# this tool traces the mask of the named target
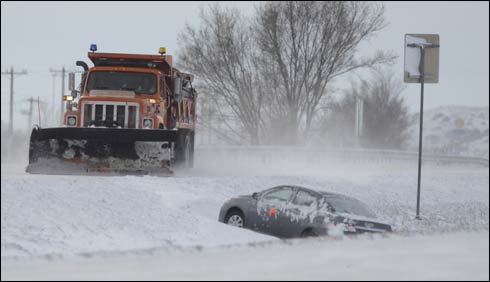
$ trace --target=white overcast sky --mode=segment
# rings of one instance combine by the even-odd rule
[[[199,8],[209,4],[206,2],[11,2],[1,1],[1,67],[2,73],[13,65],[15,71],[27,70],[29,74],[15,78],[15,118],[14,128],[25,128],[27,120],[19,112],[28,108],[26,98],[37,95],[51,104],[53,81],[49,69],[59,69],[63,66],[73,69],[76,60],[88,61],[86,54],[91,43],[97,43],[100,52],[157,53],[158,46],[166,46],[168,55],[178,53],[177,36],[187,23],[194,26],[198,24]],[[424,109],[447,105],[489,106],[489,2],[385,2],[387,26],[374,40],[362,46],[359,55],[368,56],[376,49],[393,50],[399,57],[393,69],[403,80],[403,42],[405,33],[438,33],[440,37],[440,75],[438,84],[426,85]],[[1,120],[8,123],[9,95],[9,78],[2,74],[1,87]],[[411,112],[415,113],[419,111],[420,88],[419,84],[410,84],[403,93],[409,103]],[[222,2],[222,6],[236,6],[247,15],[253,14],[257,2]],[[60,79],[56,78],[56,96],[60,95]],[[54,109],[59,110],[59,99]]]

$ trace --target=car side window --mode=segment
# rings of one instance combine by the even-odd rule
[[[317,202],[317,197],[314,195],[306,191],[300,190],[299,190],[296,195],[292,202],[295,205],[303,206],[307,206],[309,207],[315,204],[316,206]]]
[[[281,188],[283,189],[274,190],[263,195],[262,198],[264,200],[269,201],[274,200],[278,200],[284,202],[288,201],[292,194],[293,190],[290,188]]]

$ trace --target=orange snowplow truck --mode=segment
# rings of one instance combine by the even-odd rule
[[[160,48],[159,55],[104,53],[96,53],[97,47],[93,44],[88,55],[94,66],[89,68],[85,62],[77,61],[75,65],[83,67],[80,86],[75,90],[75,73],[69,73],[69,87],[72,95],[63,96],[66,103],[63,126],[55,128],[34,128],[31,134],[28,173],[63,173],[66,169],[69,173],[79,169],[83,172],[156,173],[172,173],[170,167],[177,166],[188,168],[193,166],[194,142],[194,133],[196,117],[196,102],[197,94],[192,85],[193,75],[181,72],[173,67],[171,56],[165,54],[165,48]]]

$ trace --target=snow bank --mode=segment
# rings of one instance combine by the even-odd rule
[[[1,203],[2,222],[1,227],[1,248],[2,258],[44,255],[68,255],[87,252],[139,249],[164,246],[170,248],[201,245],[210,246],[222,244],[236,244],[257,241],[271,240],[274,238],[245,230],[240,230],[217,222],[218,208],[226,196],[215,195],[211,186],[201,187],[200,182],[174,181],[165,178],[121,177],[63,177],[29,176],[2,178]]]
[[[422,221],[415,220],[416,182],[416,172],[381,172],[371,175],[351,171],[340,174],[320,176],[283,176],[183,177],[121,176],[117,177],[2,174],[1,183],[1,252],[2,260],[38,256],[71,256],[84,253],[132,250],[150,248],[174,249],[192,246],[205,247],[275,240],[275,238],[221,224],[217,220],[220,207],[227,198],[248,194],[281,184],[300,185],[316,189],[340,193],[357,198],[372,208],[380,220],[392,224],[396,233],[428,233],[480,229],[488,229],[489,219],[489,184],[488,169],[484,169],[465,171],[424,171],[422,181],[421,206]]]
[[[212,281],[223,280],[360,280],[390,281],[403,280],[489,280],[489,250],[488,231],[452,234],[408,237],[392,236],[387,238],[373,237],[362,237],[355,239],[334,240],[328,239],[315,239],[278,242],[265,246],[239,248],[231,252],[225,249],[216,249],[203,252],[179,252],[171,254],[156,254],[152,255],[109,258],[103,257],[62,261],[31,261],[23,264],[2,262],[1,280],[163,280],[208,280]]]

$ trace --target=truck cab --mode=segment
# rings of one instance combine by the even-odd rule
[[[79,64],[85,67],[79,92],[72,90],[72,97],[67,98],[68,101],[64,119],[64,125],[75,127],[104,126],[112,126],[124,128],[159,129],[169,129],[182,128],[193,130],[195,125],[195,108],[196,92],[192,86],[193,77],[172,67],[172,57],[168,55],[152,55],[101,53],[92,52],[87,55],[95,65],[89,69],[84,62]],[[73,102],[79,93],[80,97],[76,103]]]

